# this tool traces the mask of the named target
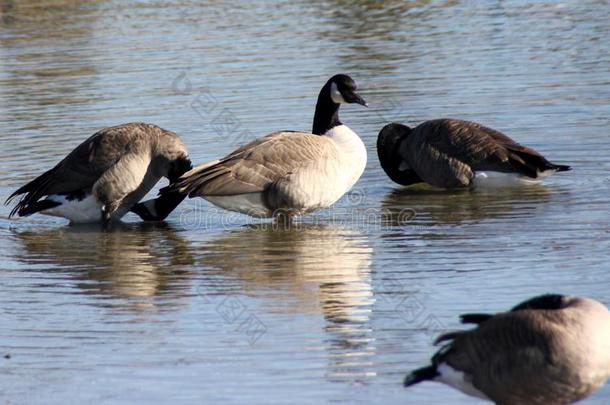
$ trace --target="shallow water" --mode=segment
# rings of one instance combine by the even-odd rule
[[[525,298],[548,291],[587,295],[610,305],[609,133],[610,123],[610,7],[603,1],[534,2],[374,1],[207,1],[92,1],[83,6],[67,0],[43,1],[0,1],[0,197],[5,198],[17,187],[52,166],[77,144],[102,127],[130,121],[149,121],[181,134],[197,163],[223,155],[247,140],[279,129],[310,129],[318,89],[332,73],[351,73],[371,107],[343,106],[342,119],[362,136],[370,154],[367,170],[352,192],[331,209],[303,217],[294,228],[284,229],[220,211],[201,200],[188,200],[162,225],[139,224],[133,215],[107,233],[96,227],[67,227],[64,220],[38,216],[9,221],[9,206],[0,208],[0,351],[11,359],[0,358],[0,396],[9,403],[106,401],[280,403],[293,399],[300,403],[470,403],[474,400],[438,384],[424,384],[405,391],[400,383],[407,370],[427,362],[434,335],[456,326],[459,312],[504,309]],[[411,123],[446,116],[476,120],[496,128],[575,170],[551,177],[541,186],[493,192],[441,191],[423,187],[404,189],[391,183],[379,167],[375,151],[376,133],[390,120]],[[587,400],[601,405],[610,401],[610,385]]]

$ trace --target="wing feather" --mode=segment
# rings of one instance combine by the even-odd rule
[[[517,172],[533,178],[537,177],[538,172],[554,168],[554,165],[549,162],[537,152],[518,143],[498,131],[473,122],[451,119],[441,119],[426,122],[415,128],[412,135],[408,139],[408,149],[404,152],[409,154],[410,160],[425,180],[434,185],[445,187],[456,187],[469,185],[476,171]]]
[[[43,197],[49,195],[58,194],[67,195],[79,192],[89,192],[104,173],[116,164],[124,156],[131,153],[145,153],[150,146],[150,137],[164,130],[153,125],[133,123],[106,128],[97,132],[79,145],[54,167],[12,193],[6,201],[6,205],[16,197],[25,194],[11,212],[11,216],[23,210]]]
[[[237,149],[219,161],[197,167],[184,175],[179,181],[161,191],[168,192],[178,190],[191,196],[221,196],[241,194],[263,192],[272,184],[286,178],[291,174],[321,159],[337,153],[331,139],[307,133],[297,132],[278,132],[258,139]]]
[[[520,311],[499,314],[479,324],[477,328],[471,330],[447,334],[440,337],[440,341],[450,341],[433,356],[433,364],[447,363],[454,369],[462,371],[473,384],[496,402],[513,403],[521,394],[520,389],[526,395],[534,387],[549,387],[557,383],[563,371],[556,368],[554,356],[563,353],[554,346],[560,327],[553,314],[536,311]],[[503,396],[507,392],[506,387],[515,387],[511,393],[512,402]]]

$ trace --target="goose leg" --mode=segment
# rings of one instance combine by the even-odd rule
[[[101,209],[101,218],[102,226],[105,230],[109,226],[111,217],[111,213],[109,210],[107,205],[103,205]]]

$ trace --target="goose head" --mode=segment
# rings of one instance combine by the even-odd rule
[[[343,74],[337,74],[329,79],[325,87],[332,102],[336,104],[349,103],[356,103],[368,107],[367,103],[360,95],[356,93],[357,87],[356,83],[350,76]]]
[[[412,130],[408,126],[398,123],[392,123],[383,127],[378,136],[377,143],[377,150],[378,156],[381,166],[388,176],[395,182],[405,186],[422,182],[421,178],[411,167],[405,157],[401,156],[401,145],[409,136]]]
[[[167,176],[170,182],[174,182],[178,180],[183,174],[192,169],[192,164],[190,160],[187,156],[182,156],[170,162],[169,163],[168,175]]]
[[[338,113],[340,105],[346,103],[356,103],[364,106],[368,106],[365,100],[356,92],[357,86],[354,80],[349,76],[345,74],[337,74],[330,78],[321,89],[319,94],[315,112],[312,133],[322,135],[334,127],[342,124],[339,118]]]

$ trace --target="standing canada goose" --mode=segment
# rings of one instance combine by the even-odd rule
[[[319,92],[313,123],[312,133],[289,131],[276,132],[248,143],[223,158],[198,166],[186,173],[175,183],[161,190],[161,194],[178,191],[193,197],[201,197],[222,208],[258,217],[289,216],[298,215],[329,206],[335,202],[353,186],[364,171],[367,158],[365,146],[359,136],[339,120],[338,112],[341,103],[356,103],[366,106],[366,102],[356,93],[356,84],[348,75],[338,74],[329,79]]]
[[[118,220],[131,209],[144,220],[162,220],[185,198],[177,193],[170,193],[161,198],[149,201],[147,205],[137,203],[163,176],[173,182],[192,167],[185,146],[176,134],[154,125],[141,123],[131,123],[103,129],[96,133],[77,147],[53,168],[15,191],[7,200],[7,204],[18,195],[25,194],[12,210],[10,215],[26,216],[35,213],[67,218],[73,223],[104,222]]]
[[[519,184],[538,183],[545,177],[556,172],[571,170],[569,166],[553,164],[536,151],[521,145],[500,132],[477,123],[453,119],[438,119],[425,122],[412,129],[402,124],[392,123],[385,126],[379,133],[377,145],[378,156],[382,167],[391,179],[402,186],[425,182],[437,187],[450,188],[474,186],[506,186]]]
[[[427,380],[445,383],[469,395],[493,401],[500,404],[569,404],[584,398],[603,385],[610,376],[610,312],[607,307],[593,299],[559,295],[542,295],[521,303],[510,311],[494,315],[486,314],[469,314],[460,316],[462,323],[473,323],[478,325],[475,329],[447,333],[437,338],[436,343],[447,342],[432,358],[432,365],[414,371],[405,378],[404,385],[409,386]]]

